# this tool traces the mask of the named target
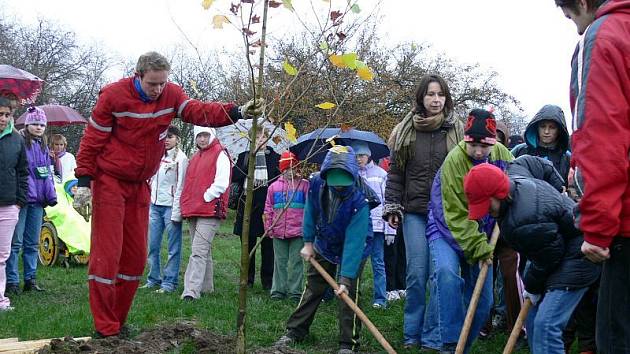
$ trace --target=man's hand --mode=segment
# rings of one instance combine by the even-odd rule
[[[535,306],[540,301],[541,297],[541,295],[539,294],[532,294],[524,290],[523,293],[523,298],[525,299],[529,298],[533,305]]]
[[[596,245],[591,244],[586,241],[584,241],[581,247],[582,253],[591,261],[595,263],[602,262],[610,258],[610,252],[609,248],[603,248]]]
[[[79,214],[83,216],[87,223],[90,219],[92,210],[92,196],[90,188],[86,187],[78,187],[74,195],[73,207]]]
[[[393,229],[397,229],[400,223],[400,221],[398,215],[394,214],[390,214],[388,218],[388,222],[389,226],[393,228]]]
[[[257,99],[254,99],[249,101],[240,107],[241,115],[245,118],[256,118],[263,114],[265,110],[265,101],[262,97]]]
[[[314,257],[314,252],[312,243],[308,242],[304,244],[304,245],[300,252],[301,257],[306,261],[308,261],[311,259],[310,258]]]
[[[479,267],[481,269],[485,263],[489,267],[491,267],[493,262],[492,255],[491,256],[489,259],[483,260],[479,260]]]
[[[336,296],[341,297],[341,294],[344,293],[347,295],[349,292],[347,286],[343,284],[339,284],[339,285],[338,289],[334,291]]]
[[[385,242],[387,246],[392,245],[395,241],[395,239],[396,235],[392,234],[386,234],[385,237]]]

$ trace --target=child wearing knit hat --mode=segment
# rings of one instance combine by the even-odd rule
[[[300,252],[304,244],[302,237],[302,227],[304,211],[309,184],[307,180],[300,178],[296,168],[299,162],[295,154],[286,150],[281,156],[279,163],[279,168],[282,175],[268,187],[263,217],[265,229],[268,236],[273,239],[274,259],[274,267],[271,291],[271,298],[278,300],[289,298],[296,302],[300,299],[303,288],[303,263]]]

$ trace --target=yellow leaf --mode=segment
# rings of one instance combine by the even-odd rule
[[[374,75],[370,68],[366,66],[357,69],[357,74],[359,77],[360,78],[365,81],[369,81],[373,80],[374,76]]]
[[[282,66],[285,72],[289,75],[293,76],[297,75],[298,72],[296,68],[294,67],[285,59],[285,60],[282,64]]]
[[[206,10],[208,10],[211,6],[214,0],[203,0],[202,3],[202,7]]]
[[[292,123],[288,122],[287,122],[284,124],[284,128],[287,134],[287,138],[290,142],[294,143],[297,141],[297,137],[296,136],[297,132],[295,128]]]
[[[341,57],[346,67],[347,67],[354,70],[357,66],[356,64],[357,58],[357,54],[355,53],[346,53],[348,54],[343,54]]]
[[[356,67],[357,69],[361,68],[366,67],[366,64],[363,62],[359,60],[357,60],[355,61]]]
[[[212,20],[213,26],[213,28],[218,29],[222,29],[224,24],[230,23],[229,19],[226,16],[222,15],[215,15]]]
[[[193,91],[194,91],[198,98],[200,98],[202,95],[197,86],[197,82],[191,79],[192,80],[189,80],[189,84],[190,84]]]
[[[341,68],[345,68],[346,66],[342,58],[342,56],[338,55],[331,55],[330,54],[329,59],[334,66]]]
[[[324,102],[314,106],[324,110],[328,110],[334,108],[336,105],[334,103],[328,102]]]
[[[326,52],[329,50],[329,46],[327,42],[324,41],[319,44],[319,48],[323,51],[327,51]]]
[[[294,11],[294,9],[292,5],[292,0],[282,0],[284,7],[285,7],[291,11]]]
[[[361,10],[358,4],[355,4],[351,6],[351,11],[355,13],[359,13]]]

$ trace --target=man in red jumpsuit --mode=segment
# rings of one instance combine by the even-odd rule
[[[189,98],[181,87],[168,81],[170,65],[166,58],[156,52],[149,52],[139,57],[135,75],[105,86],[101,91],[87,128],[81,141],[75,173],[79,182],[74,201],[74,208],[88,220],[92,216],[92,228],[90,258],[88,273],[90,306],[98,336],[113,336],[119,334],[125,322],[145,266],[147,255],[147,234],[150,193],[147,181],[158,169],[165,147],[164,141],[169,126],[175,117],[180,117],[183,121],[201,126],[218,127],[229,125],[246,115],[259,116],[264,108],[262,100],[250,101],[240,108],[231,103],[202,102]]]

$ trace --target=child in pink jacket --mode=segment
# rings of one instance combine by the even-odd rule
[[[282,300],[287,297],[298,302],[302,294],[303,264],[300,252],[303,246],[302,233],[303,214],[309,185],[308,181],[297,176],[294,169],[298,162],[296,156],[292,153],[287,151],[282,154],[279,164],[279,168],[282,174],[268,189],[264,212],[264,225],[268,236],[273,238],[274,258],[274,268],[271,295],[272,299]]]

